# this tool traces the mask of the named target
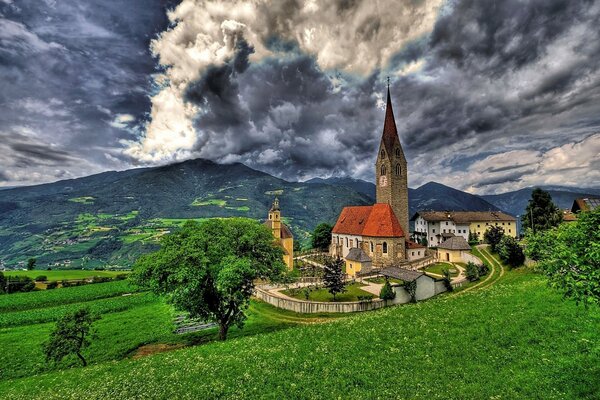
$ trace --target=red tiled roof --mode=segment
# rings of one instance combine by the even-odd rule
[[[378,237],[404,237],[404,233],[390,205],[383,203],[378,203],[371,206],[358,206],[344,207],[332,232],[338,234],[348,234],[361,236]]]
[[[424,248],[427,246],[424,246],[413,241],[409,240],[407,240],[405,244],[406,248],[413,249],[420,248]]]

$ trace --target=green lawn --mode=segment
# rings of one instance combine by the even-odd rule
[[[423,269],[423,271],[428,272],[430,272],[434,274],[443,275],[443,270],[444,268],[450,270],[455,270],[455,272],[451,272],[449,276],[454,277],[458,275],[458,271],[456,267],[453,265],[449,263],[442,262],[438,262],[438,263],[433,264]]]
[[[0,381],[36,374],[52,369],[62,369],[77,366],[79,361],[74,357],[70,357],[54,367],[45,364],[41,348],[42,343],[46,341],[55,321],[66,313],[85,307],[102,317],[96,324],[97,336],[92,345],[85,353],[91,364],[127,358],[135,354],[140,346],[156,343],[183,346],[195,345],[217,340],[218,335],[217,328],[175,336],[173,323],[174,311],[159,298],[149,293],[136,293],[124,295],[132,290],[125,281],[120,281],[45,291],[0,296]],[[303,324],[319,322],[327,318],[341,318],[345,315],[305,315],[277,309],[263,302],[252,301],[248,311],[248,318],[243,329],[232,327],[229,334],[230,338],[255,335]],[[0,390],[0,398],[4,398]]]
[[[215,342],[132,360],[105,362],[85,368],[80,367],[0,382],[0,398],[19,399],[227,398],[237,399],[324,398],[362,399],[371,398],[449,399],[598,399],[600,385],[600,310],[579,307],[548,286],[544,277],[525,271],[509,271],[496,283],[487,289],[440,297],[414,305],[406,305],[353,315],[326,323],[312,324],[246,337],[234,337],[223,343]],[[101,332],[104,342],[98,342],[94,350],[95,357],[107,357],[96,350],[101,346],[113,356],[126,354],[131,342],[140,342],[143,336],[158,340],[163,333],[158,328],[151,309],[132,318],[124,316],[103,319]],[[22,329],[1,340],[4,349],[16,346],[34,356],[37,342],[44,337],[33,330]],[[115,344],[108,342],[107,336],[124,337]],[[2,354],[4,364],[19,352],[9,355]]]
[[[212,205],[220,207],[224,207],[227,203],[227,201],[226,200],[218,199],[195,199],[191,204],[191,206],[207,206]]]
[[[336,295],[336,302],[357,301],[359,296],[372,296],[374,295],[359,288],[365,286],[365,285],[358,283],[354,283],[346,286],[346,292],[342,293]],[[309,300],[313,301],[330,302],[334,301],[332,296],[326,288],[314,289],[314,288],[310,291]],[[302,300],[306,300],[302,289],[290,289],[281,292],[287,295]]]
[[[377,277],[375,278],[369,278],[365,279],[366,281],[377,284],[384,284],[387,278],[383,277]],[[387,280],[392,284],[396,284],[403,285],[404,283],[402,280],[394,278],[388,278]]]
[[[126,273],[128,271],[110,271],[88,270],[29,270],[27,271],[6,271],[3,273],[7,276],[27,276],[33,279],[42,275],[46,276],[48,281],[73,280],[90,278],[94,276],[109,277],[113,277],[119,274]]]

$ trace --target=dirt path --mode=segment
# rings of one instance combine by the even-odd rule
[[[457,295],[468,292],[475,289],[483,289],[488,287],[492,285],[500,279],[504,274],[504,269],[502,265],[495,260],[495,259],[487,250],[488,245],[478,245],[477,247],[479,251],[482,256],[489,264],[491,269],[489,274],[487,278],[477,284],[459,292]],[[497,268],[499,271],[498,276],[495,276]]]

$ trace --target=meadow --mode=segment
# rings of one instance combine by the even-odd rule
[[[100,341],[88,349],[96,364],[86,368],[77,367],[33,375],[31,369],[13,375],[26,377],[0,381],[0,397],[13,399],[114,398],[190,399],[195,398],[337,398],[352,399],[375,398],[450,399],[478,398],[499,399],[595,399],[600,391],[600,311],[579,307],[548,286],[544,277],[525,270],[503,271],[497,268],[488,284],[472,290],[446,294],[421,303],[394,307],[330,320],[318,315],[311,321],[302,316],[286,314],[260,303],[253,303],[246,334],[238,329],[227,342],[214,342],[134,359],[130,357],[134,342],[192,344],[202,342],[202,336],[184,341],[159,328],[168,326],[168,310],[157,313],[165,305],[160,302],[106,315],[99,323]],[[0,331],[0,344],[5,348],[16,342],[23,352],[44,337],[23,326]],[[287,322],[293,329],[278,329]],[[269,329],[268,314],[275,320]],[[32,325],[42,331],[47,325]],[[125,357],[120,361],[103,361]]]
[[[39,276],[46,276],[48,281],[77,280],[90,278],[96,276],[113,278],[117,275],[129,272],[127,271],[113,271],[91,270],[68,270],[14,270],[4,271],[5,276],[27,276],[33,279],[37,278]]]

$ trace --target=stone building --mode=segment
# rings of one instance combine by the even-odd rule
[[[284,251],[283,260],[289,270],[293,270],[293,236],[290,229],[281,219],[281,214],[278,197],[277,199],[276,197],[268,214],[268,218],[263,224],[272,230],[273,235]]]
[[[391,102],[390,92],[388,86],[386,111],[383,131],[375,164],[376,186],[376,204],[369,206],[350,206],[343,209],[332,231],[331,255],[342,257],[346,260],[349,254],[356,259],[355,254],[360,254],[361,264],[370,262],[373,268],[389,267],[406,261],[426,256],[426,249],[414,243],[408,241],[408,203],[407,164],[398,135]]]
[[[501,227],[506,235],[516,238],[517,234],[516,218],[502,212],[496,211],[417,211],[410,220],[414,222],[414,236],[417,238],[425,238],[429,247],[434,247],[439,245],[449,238],[455,236],[460,236],[468,242],[470,233],[475,235],[479,241],[482,241],[486,230],[493,226],[497,226]]]
[[[439,261],[452,262],[466,262],[465,258],[463,255],[464,252],[470,252],[471,248],[467,241],[461,236],[454,236],[449,238],[442,243],[437,247],[437,257]]]

